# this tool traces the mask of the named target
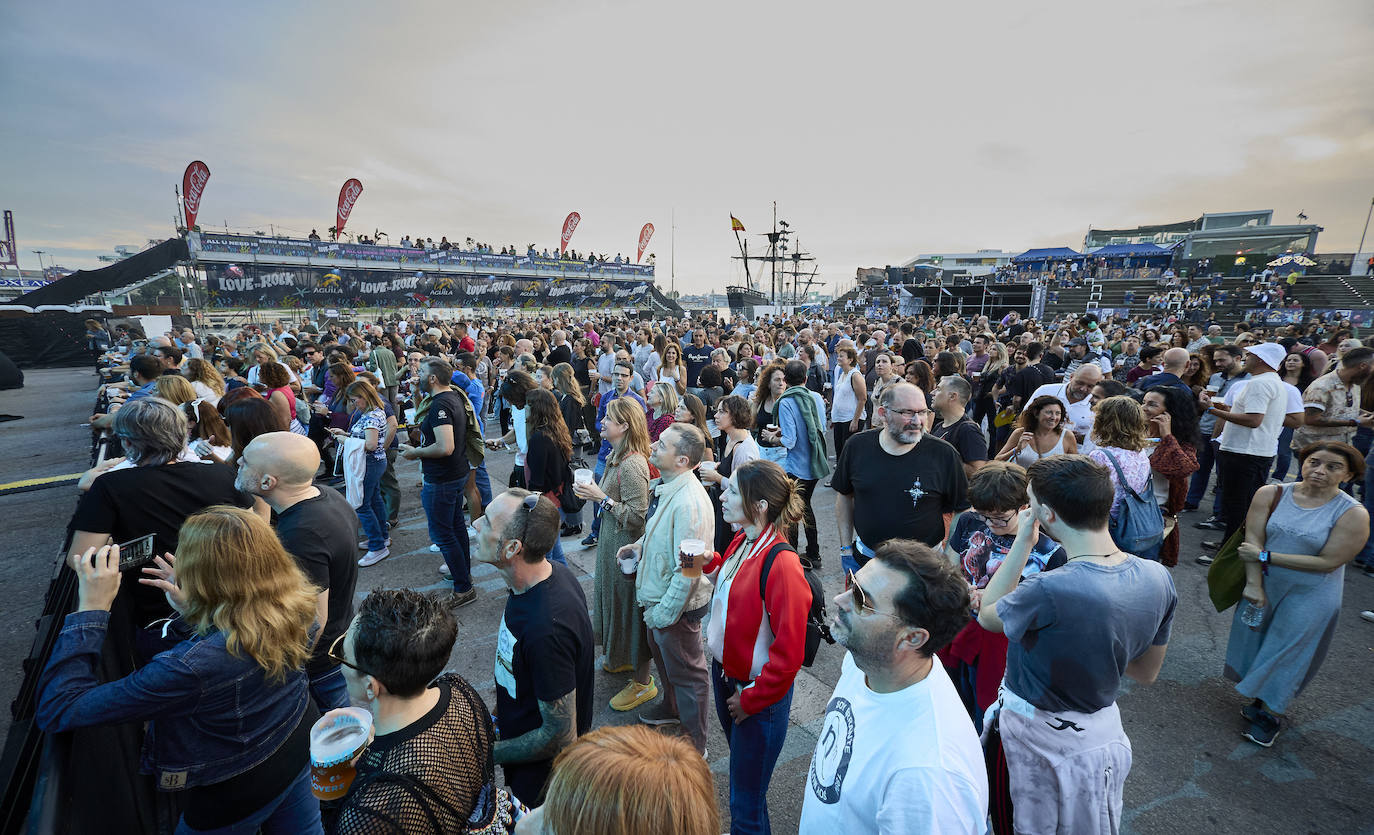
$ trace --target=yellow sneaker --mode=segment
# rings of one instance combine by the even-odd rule
[[[610,667],[608,661],[607,663],[603,663],[602,668],[605,673],[615,674],[634,671],[634,665],[630,664],[623,665],[616,667]]]
[[[652,675],[647,685],[642,685],[631,679],[623,689],[610,700],[610,707],[617,711],[627,711],[632,710],[655,698],[658,694],[658,689]]]

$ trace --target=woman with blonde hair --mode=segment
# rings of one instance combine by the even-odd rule
[[[679,401],[677,390],[673,384],[659,381],[649,390],[647,404],[649,411],[648,418],[648,435],[650,443],[656,442],[663,431],[674,423]]]
[[[178,375],[173,374],[160,376],[155,382],[153,395],[169,402],[177,406],[197,400],[197,395],[193,387],[185,378]]]
[[[626,397],[610,401],[603,420],[602,435],[612,446],[601,482],[575,485],[575,493],[585,500],[601,503],[601,527],[598,538],[592,610],[593,632],[605,651],[604,670],[610,673],[634,672],[633,678],[611,701],[612,709],[628,711],[654,698],[658,691],[649,669],[651,658],[644,622],[636,602],[635,576],[622,572],[615,555],[624,546],[636,541],[643,535],[649,502],[649,443],[644,412],[635,399]]]
[[[578,738],[556,758],[543,805],[522,819],[516,830],[517,835],[603,835],[610,832],[619,835],[715,835],[721,830],[711,773],[704,759],[681,737],[665,735],[641,726],[602,727]]]
[[[310,789],[309,731],[317,716],[302,666],[310,656],[317,594],[265,520],[248,510],[214,505],[187,518],[180,530],[176,555],[157,557],[138,582],[162,591],[177,613],[166,628],[181,641],[127,677],[101,685],[97,667],[113,602],[121,586],[119,546],[112,545],[73,553],[68,561],[78,578],[78,610],[68,616],[39,684],[38,725],[48,733],[119,723],[148,722],[152,765],[159,786],[181,789],[184,802],[179,832],[214,830],[322,833],[319,804]]]
[[[223,377],[209,361],[199,358],[193,358],[188,361],[185,377],[190,383],[199,397],[209,402],[213,406],[217,406],[220,398],[226,393],[226,383]]]

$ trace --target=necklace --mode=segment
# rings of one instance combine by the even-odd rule
[[[1123,552],[1119,549],[1103,554],[1082,554],[1070,557],[1065,561],[1070,561],[1087,558],[1103,558],[1113,556]]]

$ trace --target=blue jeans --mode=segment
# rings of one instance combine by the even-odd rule
[[[314,797],[310,785],[310,768],[307,764],[294,781],[276,798],[231,826],[209,830],[192,829],[181,819],[175,831],[177,835],[197,835],[201,833],[216,833],[220,835],[252,835],[260,831],[264,835],[323,835],[319,800]]]
[[[1205,493],[1208,482],[1215,463],[1215,455],[1219,446],[1208,438],[1203,445],[1198,455],[1199,469],[1192,475],[1188,493],[1185,500],[1185,505],[1189,507],[1199,507]],[[1218,471],[1218,485],[1214,490],[1212,509],[1212,515],[1217,517],[1220,513],[1220,475]]]
[[[484,507],[491,504],[493,497],[491,483],[485,462],[484,462],[475,469],[475,482]]]
[[[1288,473],[1293,455],[1291,445],[1294,429],[1290,427],[1284,427],[1281,431],[1278,441],[1278,447],[1275,459],[1275,465],[1271,478],[1281,481],[1285,479]]]
[[[455,592],[464,593],[472,589],[469,544],[466,521],[462,508],[464,489],[466,478],[449,482],[437,483],[424,480],[421,491],[421,502],[426,514],[430,538],[439,547],[452,578]]]
[[[385,503],[380,487],[381,479],[387,468],[386,458],[378,459],[368,453],[363,484],[363,496],[362,503],[356,511],[368,542],[369,551],[379,551],[385,547],[388,515]]]
[[[555,539],[554,545],[546,557],[551,561],[567,566],[566,559],[559,539]]]
[[[341,665],[335,665],[332,669],[315,678],[311,678],[309,685],[311,695],[321,713],[337,708],[346,707],[350,704],[346,682],[343,676]]]
[[[789,688],[781,700],[736,724],[728,711],[726,701],[737,689],[749,683],[726,678],[722,666],[713,660],[710,668],[717,716],[730,749],[729,768],[729,803],[732,835],[771,834],[767,803],[767,793],[772,774],[786,738],[793,688]]]

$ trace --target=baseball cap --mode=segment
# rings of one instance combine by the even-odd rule
[[[1071,347],[1074,346],[1087,346],[1087,341],[1082,337],[1076,337],[1067,341],[1066,345]]]
[[[1256,355],[1268,366],[1276,371],[1280,368],[1287,353],[1281,345],[1274,343],[1264,343],[1246,347],[1245,351]]]

